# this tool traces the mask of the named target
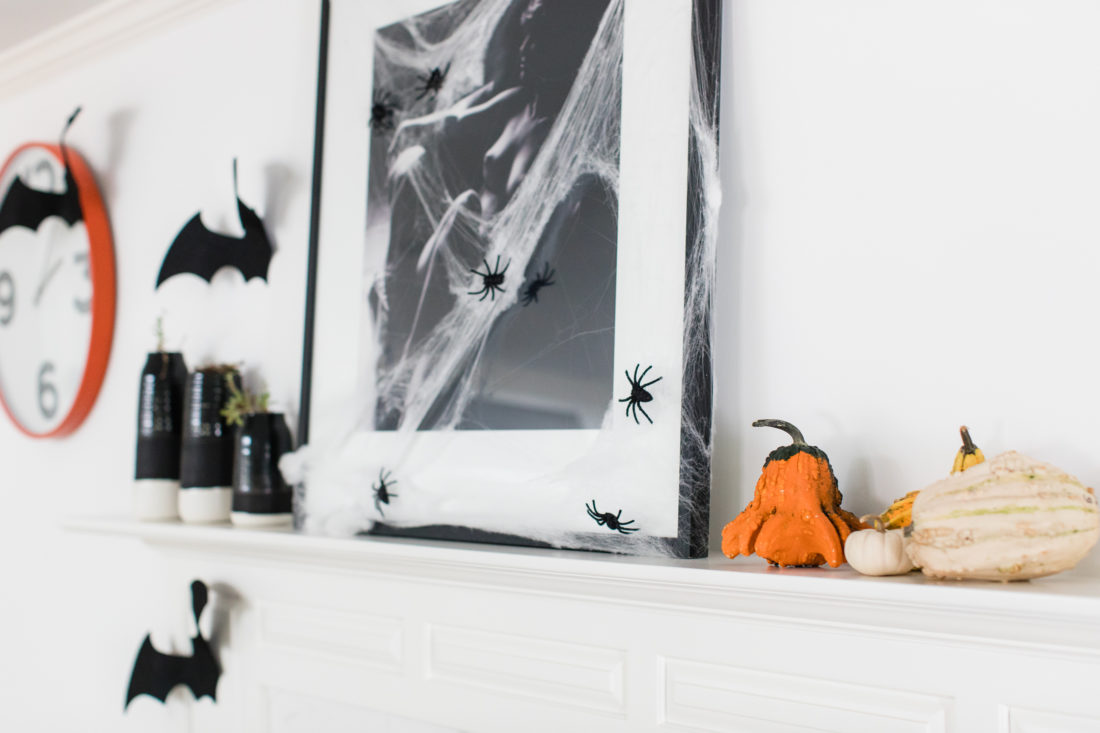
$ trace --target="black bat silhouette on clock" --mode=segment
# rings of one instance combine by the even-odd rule
[[[260,217],[240,199],[237,187],[237,164],[235,159],[233,165],[234,192],[244,235],[238,238],[212,232],[203,224],[200,214],[196,213],[176,236],[165,257],[157,279],[156,288],[173,276],[185,273],[195,274],[209,282],[217,271],[224,267],[232,267],[239,270],[246,281],[258,277],[266,281],[273,248]]]
[[[216,701],[216,689],[221,671],[209,642],[203,637],[198,621],[208,599],[208,589],[202,581],[196,580],[191,585],[193,610],[196,626],[196,636],[191,639],[192,655],[187,657],[165,654],[157,650],[152,644],[150,635],[146,635],[134,664],[124,709],[139,695],[145,694],[164,702],[172,689],[179,685],[186,685],[192,692],[196,700],[206,695]]]
[[[52,216],[59,217],[71,226],[83,219],[78,188],[69,163],[64,140],[66,134],[82,109],[78,107],[67,120],[60,137],[59,145],[62,152],[65,177],[65,188],[64,192],[44,191],[29,187],[20,176],[15,176],[0,204],[0,235],[13,226],[21,226],[35,232],[44,220]]]

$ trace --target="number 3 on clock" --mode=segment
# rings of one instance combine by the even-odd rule
[[[11,321],[14,316],[14,300],[15,296],[14,287],[14,283],[9,272],[5,271],[0,272],[0,325],[7,326]]]

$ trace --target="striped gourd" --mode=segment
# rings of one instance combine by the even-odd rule
[[[894,501],[893,503],[879,518],[886,530],[901,529],[909,526],[912,521],[911,515],[913,502],[920,491],[911,491],[901,498]]]
[[[1100,538],[1100,510],[1095,495],[1075,478],[1053,466],[1010,451],[922,489],[913,504],[913,532],[908,551],[913,561],[927,575],[940,578],[1003,580],[1020,580],[1053,574],[1073,567]]]

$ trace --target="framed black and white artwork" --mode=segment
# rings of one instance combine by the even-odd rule
[[[328,0],[323,10],[314,213],[301,431],[309,443],[284,461],[284,471],[305,484],[302,512],[306,530],[334,534],[366,533],[695,557],[707,552],[711,430],[710,311],[718,198],[717,143],[720,0],[362,0]]]

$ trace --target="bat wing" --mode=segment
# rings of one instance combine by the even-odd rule
[[[262,221],[254,211],[248,207],[238,197],[238,209],[245,235],[239,244],[239,267],[246,280],[257,277],[266,281],[269,267],[273,252],[273,247],[268,237]]]
[[[196,213],[181,230],[173,241],[164,259],[157,281],[157,287],[171,277],[184,273],[191,273],[209,281],[218,270],[225,266],[234,266],[233,253],[237,239],[212,232],[202,223],[200,215]]]
[[[212,700],[216,700],[216,686],[221,673],[220,667],[209,643],[202,635],[201,629],[197,636],[191,639],[193,652],[188,669],[186,683],[190,688],[196,700],[208,695]],[[194,580],[191,587],[193,611],[197,629],[202,611],[208,600],[208,588],[201,580]]]
[[[192,638],[193,655],[190,659],[185,682],[192,692],[196,700],[208,695],[212,700],[216,700],[216,688],[221,672],[220,667],[208,642],[202,636]]]
[[[230,237],[212,232],[204,226],[198,213],[192,217],[175,238],[163,262],[157,281],[157,288],[169,278],[182,273],[191,273],[210,281],[216,272],[223,267],[233,267],[239,270],[246,280],[256,277],[266,278],[272,250],[259,218],[249,209],[240,203],[245,236],[241,238]]]
[[[185,682],[192,664],[192,659],[163,654],[155,649],[148,634],[144,640],[135,661],[124,709],[139,695],[146,694],[164,702],[172,688],[181,683]]]
[[[13,180],[0,205],[0,234],[13,226],[23,226],[33,231],[37,230],[43,221],[52,216],[60,217],[71,226],[83,218],[78,192],[73,177],[67,171],[66,178],[67,190],[63,193],[47,192],[29,188],[17,175]]]

